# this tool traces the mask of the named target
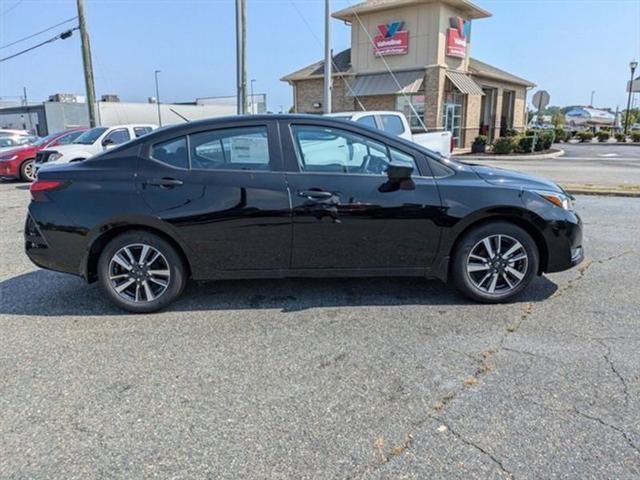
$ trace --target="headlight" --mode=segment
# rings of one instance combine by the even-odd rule
[[[61,158],[62,158],[63,155],[61,153],[57,152],[55,152],[50,155],[48,159],[49,162],[54,162]]]
[[[18,158],[18,155],[14,155],[10,156],[0,156],[0,161],[4,162],[5,161],[12,161]]]
[[[574,211],[574,201],[573,197],[567,194],[559,192],[542,191],[536,190],[534,192],[542,197],[556,206],[564,209],[568,211]]]

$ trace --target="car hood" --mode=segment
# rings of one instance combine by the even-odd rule
[[[15,155],[20,155],[26,153],[31,150],[36,151],[37,147],[30,145],[21,145],[23,146],[11,147],[5,147],[0,149],[0,153],[4,156]]]
[[[480,178],[491,184],[518,188],[539,189],[549,191],[560,192],[564,191],[558,185],[553,182],[541,177],[534,176],[519,172],[500,168],[474,164],[468,164]]]

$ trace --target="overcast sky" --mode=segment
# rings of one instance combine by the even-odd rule
[[[586,104],[595,89],[595,106],[602,107],[626,106],[625,84],[629,75],[629,60],[640,57],[640,0],[477,0],[477,4],[493,13],[493,17],[473,22],[471,56],[530,80],[550,92],[552,105]],[[234,0],[86,0],[86,11],[93,55],[97,94],[116,93],[125,101],[143,101],[154,94],[154,69],[161,69],[161,96],[163,101],[190,101],[197,97],[235,94]],[[267,93],[269,110],[277,111],[292,104],[292,89],[279,79],[284,75],[320,59],[323,54],[323,0],[247,0],[248,36],[248,78],[255,78],[255,93]],[[84,93],[79,36],[75,33],[72,38],[55,42],[16,58],[0,63],[0,97],[15,100],[26,86],[30,101],[41,101],[54,92]],[[76,0],[0,0],[0,47],[74,16]],[[5,57],[48,39],[64,29],[60,27],[11,47],[0,49],[0,57]],[[333,47],[336,52],[349,47],[349,26],[333,20]],[[354,0],[333,0],[334,11],[358,2]]]

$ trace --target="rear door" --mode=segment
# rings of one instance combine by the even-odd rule
[[[172,225],[197,258],[194,263],[194,276],[201,278],[216,278],[239,275],[268,275],[288,268],[290,259],[291,227],[289,198],[283,170],[276,125],[271,121],[262,122],[246,121],[225,127],[204,127],[173,138],[166,138],[151,145],[141,162],[139,183],[142,196],[155,214]]]
[[[354,127],[302,120],[281,123],[281,133],[287,161],[287,179],[292,196],[293,214],[293,238],[292,269],[302,269],[413,270],[417,273],[430,266],[438,246],[440,234],[440,200],[437,188],[424,157],[404,145],[384,142]],[[385,172],[390,160],[412,166],[414,170],[412,181],[400,185],[390,182]]]

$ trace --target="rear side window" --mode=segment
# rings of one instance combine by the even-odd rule
[[[190,135],[191,151],[191,165],[193,169],[216,170],[270,170],[270,163],[268,143],[268,133],[266,126],[244,127],[213,130]]]
[[[151,127],[134,127],[134,133],[136,138],[143,136],[152,131]]]
[[[383,130],[388,133],[394,135],[400,135],[404,133],[404,127],[402,122],[399,116],[395,115],[381,115],[383,126]]]
[[[163,142],[153,145],[151,154],[152,158],[160,162],[174,167],[186,169],[189,167],[189,161],[186,137],[180,137],[178,138]]]
[[[362,124],[362,125],[373,128],[377,128],[377,125],[376,125],[374,116],[370,115],[359,118],[359,119],[356,120],[356,123]]]

